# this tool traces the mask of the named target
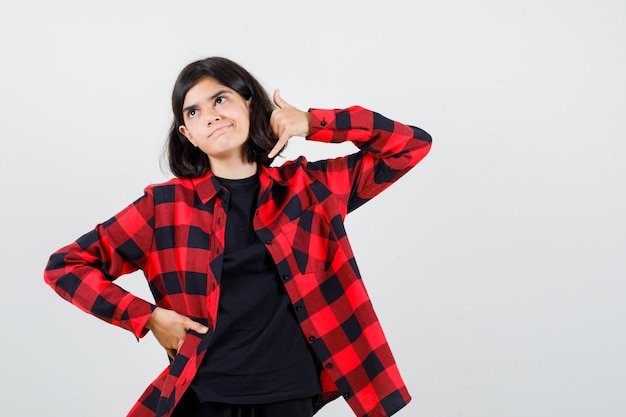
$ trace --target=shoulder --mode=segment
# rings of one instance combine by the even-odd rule
[[[175,177],[160,183],[154,183],[149,185],[144,188],[144,193],[153,197],[156,203],[169,201],[173,201],[182,195],[186,194],[185,191],[189,192],[193,192],[194,188],[194,180],[189,178],[179,178]]]
[[[324,172],[328,169],[329,163],[332,160],[325,159],[310,161],[304,156],[299,156],[298,158],[291,160],[285,162],[279,166],[265,168],[270,176],[277,176],[284,180],[289,180],[298,175],[315,176],[315,173],[320,172]]]
[[[308,163],[308,161],[305,156],[300,156],[295,159],[286,161],[278,166],[268,167],[268,173],[274,173],[280,176],[281,178],[286,179],[288,178],[300,170],[305,170]]]
[[[328,166],[328,160],[309,161],[305,156],[300,156],[295,159],[287,161],[278,166],[264,167],[264,173],[272,179],[284,185],[291,183],[296,183],[306,178],[310,180],[315,179],[326,171]]]
[[[145,191],[163,188],[171,187],[175,187],[192,188],[193,186],[193,179],[189,178],[182,178],[174,177],[162,182],[149,184],[145,187]]]

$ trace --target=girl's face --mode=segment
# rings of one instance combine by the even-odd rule
[[[245,100],[235,91],[219,83],[211,77],[203,77],[186,93],[183,105],[183,113],[184,125],[179,126],[179,131],[195,146],[199,148],[208,156],[210,164],[229,161],[244,161],[243,146],[249,137],[250,123],[250,107],[251,99]]]

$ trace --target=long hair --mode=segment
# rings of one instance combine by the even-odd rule
[[[189,64],[180,73],[175,83],[172,94],[172,104],[173,118],[166,144],[167,158],[171,172],[176,176],[182,178],[192,178],[204,175],[210,168],[208,156],[200,149],[192,145],[186,137],[180,133],[179,126],[184,125],[182,109],[186,93],[199,81],[205,77],[211,77],[221,84],[234,90],[245,100],[251,99],[250,116],[250,133],[243,149],[245,159],[249,162],[255,162],[268,166],[273,161],[267,156],[276,142],[269,124],[271,113],[275,108],[266,91],[256,79],[245,69],[238,64],[226,58],[220,57],[210,57]]]

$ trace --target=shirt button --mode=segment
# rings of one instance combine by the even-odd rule
[[[350,393],[347,392],[343,394],[343,396],[346,400],[347,399],[350,397]]]
[[[315,340],[315,336],[309,336],[309,341],[313,342]]]
[[[289,278],[289,274],[285,274],[282,276],[283,280],[287,281]]]
[[[295,309],[297,310],[295,311],[300,311],[302,310],[302,306],[300,305],[296,305]]]
[[[332,363],[328,363],[324,366],[328,369],[329,369],[333,367],[333,364]]]
[[[265,243],[269,245],[270,244],[272,244],[272,240],[270,239],[266,240]]]
[[[323,126],[323,127],[327,125],[326,121],[321,121],[321,126]]]

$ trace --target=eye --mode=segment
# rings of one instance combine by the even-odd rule
[[[222,104],[227,100],[226,97],[220,96],[215,99],[215,103],[219,105],[220,104]]]
[[[198,113],[199,112],[195,109],[190,109],[187,114],[189,118],[191,118],[195,117]]]

